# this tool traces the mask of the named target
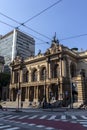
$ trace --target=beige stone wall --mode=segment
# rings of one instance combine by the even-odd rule
[[[69,100],[71,97],[71,89],[70,87],[72,83],[77,83],[78,93],[78,102],[84,102],[85,100],[85,83],[83,77],[80,75],[79,74],[80,70],[84,68],[86,71],[87,66],[86,65],[87,60],[82,58],[78,57],[77,52],[72,52],[72,51],[65,48],[62,47],[64,46],[59,46],[59,50],[58,47],[58,45],[53,44],[53,46],[47,50],[46,55],[45,54],[41,54],[34,57],[30,57],[21,63],[21,61],[20,60],[20,64],[17,60],[12,66],[14,68],[13,70],[19,70],[18,67],[19,69],[21,64],[22,66],[22,68],[20,72],[20,80],[22,89],[22,93],[23,99],[28,99],[26,100],[34,102],[38,101],[37,102],[41,99],[41,101],[43,97],[44,99],[43,95],[46,95],[46,98],[48,102],[50,99],[50,92],[56,99],[57,100],[65,100],[66,102],[66,97],[65,97],[68,91]],[[28,82],[24,83],[23,82],[23,69],[25,69],[29,71],[29,77]],[[42,67],[46,67],[46,77],[45,81],[40,79],[40,74]],[[52,73],[54,64],[58,64],[58,68],[57,72],[59,72],[59,75],[56,77],[52,77]],[[71,71],[70,69],[71,63],[75,63],[74,64],[76,68],[76,75],[73,77],[71,77]],[[35,68],[36,68],[38,77],[37,76],[37,81],[33,82],[32,79],[32,73]],[[12,73],[12,84],[10,84],[10,89],[15,88],[16,84],[14,84],[14,71]],[[18,62],[18,64],[16,63]]]

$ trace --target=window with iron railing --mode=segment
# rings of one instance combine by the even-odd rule
[[[51,69],[51,77],[53,78],[57,78],[59,74],[58,73],[59,71],[58,64],[55,64]]]
[[[71,77],[75,77],[76,75],[76,65],[73,63],[71,63],[70,67]]]
[[[18,71],[15,71],[14,74],[14,83],[18,83],[18,78],[19,74]]]
[[[40,80],[44,80],[46,77],[46,68],[44,68],[46,67],[42,68],[40,75]]]
[[[35,69],[32,74],[32,81],[37,81],[37,70]]]
[[[27,71],[23,73],[23,82],[28,82],[29,78],[29,72]]]

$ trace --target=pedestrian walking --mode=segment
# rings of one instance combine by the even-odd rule
[[[21,102],[21,110],[23,107],[23,102]]]

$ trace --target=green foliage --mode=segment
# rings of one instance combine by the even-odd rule
[[[0,87],[2,87],[6,86],[10,84],[10,74],[6,73],[0,73]]]

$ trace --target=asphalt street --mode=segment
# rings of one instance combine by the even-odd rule
[[[34,130],[78,130],[87,130],[87,111],[85,110],[67,110],[69,111],[58,110],[36,109],[24,109],[21,111],[19,111],[19,112],[14,109],[8,109],[7,111],[3,110],[5,111],[0,110],[0,129],[3,130]]]

